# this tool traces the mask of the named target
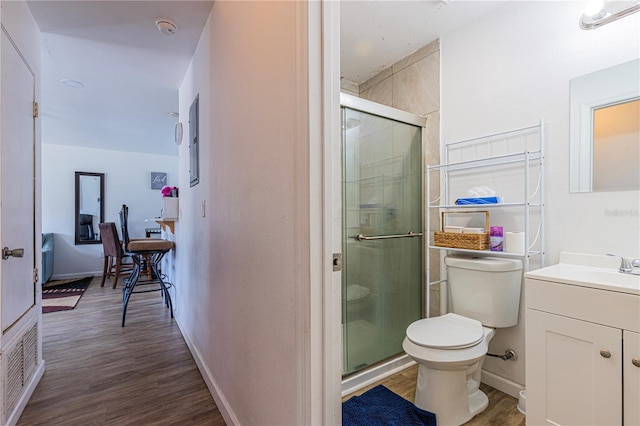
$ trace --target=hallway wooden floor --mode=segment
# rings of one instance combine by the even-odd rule
[[[43,319],[43,355],[47,370],[17,424],[23,426],[46,425],[199,425],[216,426],[225,424],[201,376],[176,324],[163,304],[159,292],[132,295],[127,313],[126,328],[120,326],[122,293],[120,279],[117,289],[113,290],[109,281],[101,289],[100,278],[96,276],[74,310],[44,314]]]

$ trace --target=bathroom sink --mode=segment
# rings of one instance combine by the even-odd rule
[[[626,287],[640,289],[640,275],[623,274],[616,270],[594,269],[577,269],[571,273],[576,280]]]
[[[573,260],[568,258],[564,259],[561,254],[560,263],[539,270],[535,270],[527,273],[526,276],[546,281],[562,282],[564,283],[613,291],[635,294],[640,294],[640,275],[625,274],[618,272],[617,266],[617,262],[610,262],[609,259],[603,259],[606,263],[599,263],[591,261],[597,256],[589,256],[591,262],[586,262],[564,263],[563,260]]]

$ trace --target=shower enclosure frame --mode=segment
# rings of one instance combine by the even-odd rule
[[[421,317],[428,315],[429,297],[428,292],[425,293],[426,271],[427,235],[425,235],[426,226],[425,222],[426,214],[425,202],[426,198],[424,191],[426,187],[425,164],[425,143],[427,118],[424,117],[344,93],[340,93],[340,108],[346,108],[418,127],[421,129],[420,140],[421,157],[420,162],[420,192],[422,197],[421,204],[421,222],[422,228],[419,233],[422,238],[421,245],[422,249],[421,270],[421,290],[422,308]],[[351,373],[342,382],[343,395],[347,394],[401,370],[414,363],[406,354],[400,354],[390,359],[384,360],[365,369]],[[345,161],[342,157],[341,164]]]

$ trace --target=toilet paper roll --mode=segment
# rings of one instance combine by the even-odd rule
[[[524,232],[506,232],[504,237],[505,251],[511,253],[525,254],[525,236]]]

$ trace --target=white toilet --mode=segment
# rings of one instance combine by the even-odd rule
[[[522,275],[522,262],[514,259],[446,257],[446,261],[451,308],[450,313],[437,317],[418,320],[409,325],[403,344],[404,351],[419,364],[419,368],[415,399],[415,406],[436,414],[438,426],[463,424],[488,407],[488,397],[479,389],[482,364],[495,328],[511,327],[517,325]]]

